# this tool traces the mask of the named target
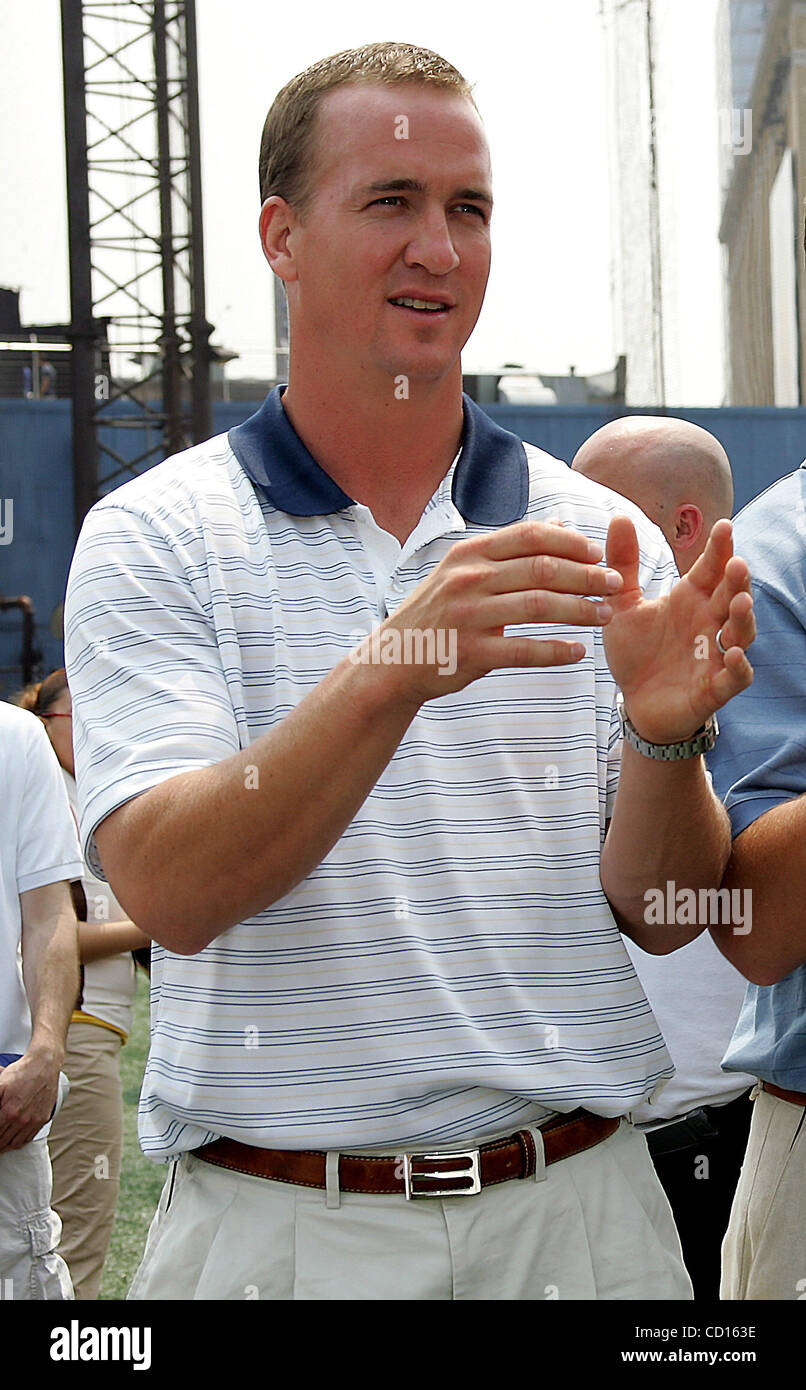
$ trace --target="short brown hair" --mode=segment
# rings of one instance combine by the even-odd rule
[[[39,715],[50,709],[68,688],[65,667],[52,671],[43,681],[33,683],[26,687],[15,696],[11,702],[26,710]]]
[[[381,42],[341,52],[319,61],[291,80],[277,95],[267,115],[262,134],[259,165],[261,203],[273,195],[281,196],[301,213],[305,211],[311,196],[310,177],[314,162],[313,142],[316,112],[324,95],[337,86],[370,82],[389,84],[417,82],[455,92],[474,103],[471,86],[458,70],[433,51],[405,43]]]

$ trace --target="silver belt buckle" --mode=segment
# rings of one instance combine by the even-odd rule
[[[405,1194],[407,1200],[418,1198],[439,1198],[451,1196],[479,1194],[481,1190],[479,1148],[466,1151],[451,1151],[428,1153],[407,1153],[403,1155]],[[426,1179],[469,1179],[469,1186],[446,1188],[427,1187],[418,1189],[416,1183]],[[465,1161],[465,1166],[447,1170],[414,1170],[413,1164],[456,1159]]]

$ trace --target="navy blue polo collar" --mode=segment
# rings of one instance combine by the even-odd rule
[[[251,481],[277,509],[296,516],[324,515],[353,506],[354,502],[318,464],[293,429],[280,400],[284,385],[273,388],[262,407],[242,424],[229,431],[229,441],[236,457]],[[519,520],[525,513],[528,500],[528,467],[524,448],[518,437],[496,425],[467,395],[463,395],[464,426],[461,454],[453,474],[452,499],[463,518],[472,524],[500,526]]]

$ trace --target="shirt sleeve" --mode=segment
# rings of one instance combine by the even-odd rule
[[[169,517],[144,515],[105,501],[91,510],[81,531],[69,577],[65,605],[65,655],[74,713],[74,743],[81,840],[92,872],[104,877],[93,836],[98,825],[120,805],[179,774],[218,762],[240,750],[239,734],[218,643],[202,536],[191,532],[185,517],[173,527]]]
[[[806,632],[803,609],[796,600],[762,583],[752,583],[758,636],[747,653],[755,672],[752,685],[729,702],[718,714],[720,734],[707,759],[717,793],[724,801],[730,817],[734,838],[768,810],[806,792]]]
[[[39,721],[33,718],[27,736],[24,793],[21,801],[17,831],[16,871],[18,892],[22,893],[51,883],[82,879],[83,869],[75,824],[57,758]]]

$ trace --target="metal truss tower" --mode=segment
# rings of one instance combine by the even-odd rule
[[[71,287],[75,512],[76,529],[96,498],[169,454],[211,434],[209,375],[211,327],[205,316],[195,0],[61,0]]]

